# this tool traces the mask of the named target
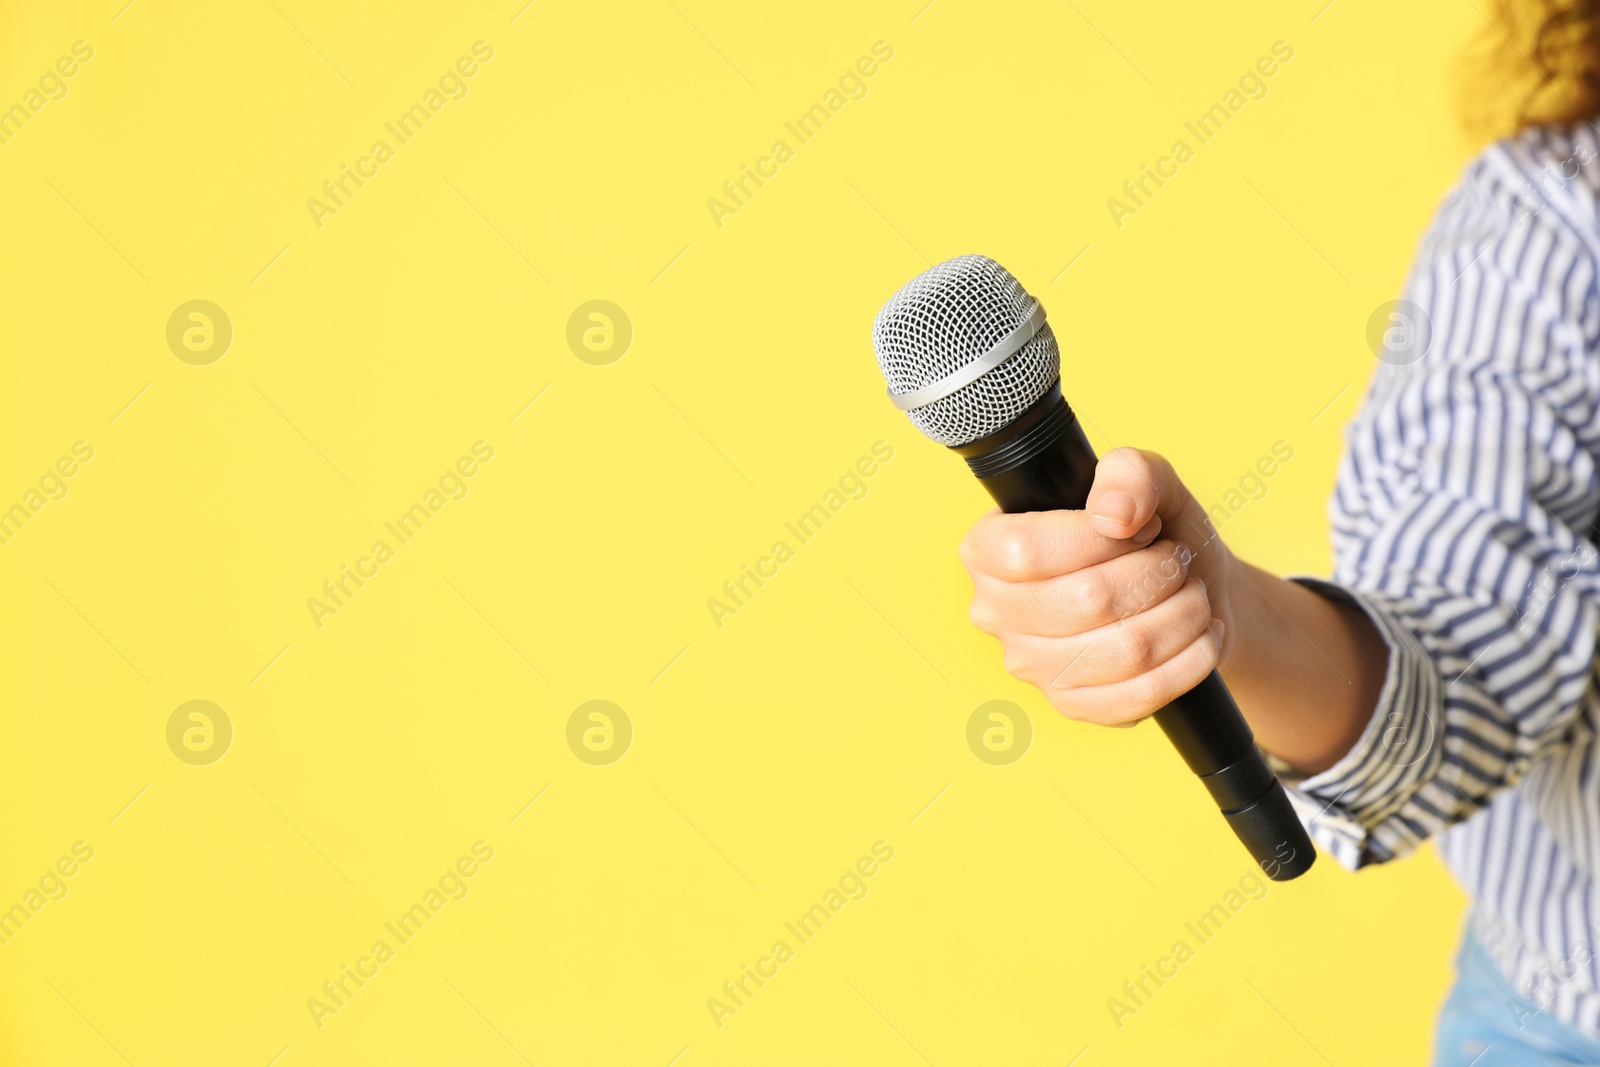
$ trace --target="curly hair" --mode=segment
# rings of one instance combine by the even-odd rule
[[[1468,122],[1490,126],[1510,126],[1515,132],[1535,125],[1570,124],[1593,121],[1600,116],[1600,0],[1500,0],[1496,18],[1485,31],[1485,46],[1482,62],[1468,72],[1474,106]],[[1483,93],[1484,84],[1509,88],[1504,95]]]

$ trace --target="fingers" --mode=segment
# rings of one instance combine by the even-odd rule
[[[1127,448],[1110,451],[1099,461],[1085,510],[1009,515],[991,512],[976,523],[961,546],[961,557],[974,579],[972,622],[999,639],[1006,653],[1006,670],[1041,689],[1053,705],[1067,717],[1108,725],[1131,725],[1193,688],[1217,665],[1226,631],[1216,616],[1228,617],[1229,557],[1202,508],[1161,455]],[[1215,603],[1204,582],[1217,586]]]
[[[1124,541],[1129,550],[1115,559],[1035,582],[1006,582],[975,572],[971,620],[979,629],[995,635],[1024,634],[1042,637],[1066,637],[1088,633],[1158,605],[1185,586],[1191,554],[1186,546],[1162,539],[1142,549]]]
[[[1042,690],[1053,706],[1070,718],[1102,725],[1127,725],[1149,716],[1196,686],[1218,665],[1222,636],[1222,623],[1213,619],[1211,624],[1185,648],[1157,667],[1122,681],[1108,684],[1068,688],[1046,687]]]
[[[1100,458],[1086,506],[1094,530],[1110,538],[1123,539],[1132,538],[1154,520],[1160,520],[1169,527],[1196,506],[1191,495],[1178,478],[1169,463],[1158,454],[1131,448],[1117,448]],[[1187,536],[1187,530],[1173,536]]]
[[[1066,573],[1125,553],[1129,544],[1142,548],[1165,529],[1173,539],[1209,541],[1203,512],[1166,460],[1158,454],[1131,448],[1118,448],[1100,458],[1084,512],[1062,511],[1007,515],[995,510],[978,520],[961,546],[961,558],[970,571],[1013,582],[1033,581]]]
[[[1211,626],[1212,615],[1204,584],[1193,578],[1175,594],[1148,611],[1079,635],[1058,638],[1033,635],[1005,636],[1006,670],[1046,691],[1087,688],[1123,682],[1156,669],[1184,651]]]
[[[1096,529],[1087,512],[1065,511],[1007,514],[992,509],[974,524],[960,546],[960,558],[975,579],[982,574],[1004,582],[1030,582],[1062,575],[1139,549],[1153,541],[1161,529],[1159,521],[1152,521],[1129,537],[1108,536]]]

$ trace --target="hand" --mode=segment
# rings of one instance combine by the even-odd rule
[[[1189,690],[1228,657],[1230,612],[1228,582],[1238,565],[1212,529],[1203,509],[1160,455],[1124,447],[1101,457],[1085,511],[1008,514],[992,511],[980,518],[964,540],[959,552],[974,581],[972,623],[1001,640],[1007,672],[1038,687],[1055,708],[1070,718],[1106,725],[1132,725]]]

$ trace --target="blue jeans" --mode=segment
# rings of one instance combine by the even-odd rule
[[[1600,1041],[1559,1021],[1533,1001],[1523,997],[1501,973],[1473,933],[1469,920],[1457,961],[1458,979],[1441,1011],[1436,1038],[1434,1067],[1543,1067],[1547,1065],[1600,1064]]]

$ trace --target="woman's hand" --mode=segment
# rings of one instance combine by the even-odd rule
[[[1016,514],[988,513],[976,522],[959,552],[974,581],[972,623],[1001,641],[1007,671],[1039,688],[1055,707],[1070,718],[1106,725],[1132,725],[1192,688],[1228,657],[1231,622],[1228,584],[1237,565],[1208,522],[1203,509],[1160,455],[1123,447],[1100,459],[1086,510]]]

